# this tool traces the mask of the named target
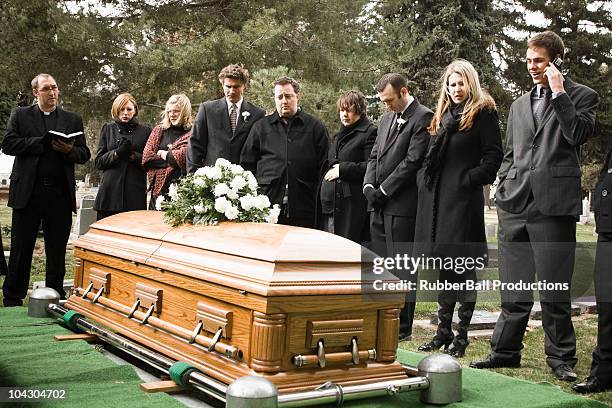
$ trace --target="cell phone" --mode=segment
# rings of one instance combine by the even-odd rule
[[[563,61],[558,55],[552,62],[553,65],[560,71],[562,70],[563,66]]]

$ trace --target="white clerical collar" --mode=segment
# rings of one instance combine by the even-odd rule
[[[240,112],[241,110],[241,106],[243,102],[244,98],[242,98],[237,102],[235,104],[237,107],[237,112]],[[228,110],[229,113],[231,109],[233,103],[228,100],[230,99],[226,98],[225,97],[226,101]]]

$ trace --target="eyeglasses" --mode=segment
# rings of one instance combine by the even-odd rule
[[[58,89],[57,85],[52,85],[50,86],[46,86],[37,90],[40,92],[49,92],[53,90],[53,91],[57,91]]]

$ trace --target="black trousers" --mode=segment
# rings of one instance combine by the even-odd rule
[[[519,214],[512,214],[498,207],[499,227],[499,276],[502,283],[534,282],[536,277],[541,282],[567,284],[567,290],[540,290],[543,328],[545,335],[544,349],[547,357],[547,364],[553,369],[562,364],[567,364],[573,367],[576,362],[576,339],[571,317],[571,306],[569,288],[574,267],[576,231],[576,224],[574,216],[546,216],[539,212],[532,198],[524,210]],[[529,290],[510,290],[501,291],[502,309],[491,339],[492,357],[504,359],[520,356],[525,331],[533,304],[533,291]]]
[[[65,274],[65,264],[66,246],[69,238],[72,221],[72,208],[67,189],[41,182],[37,183],[27,206],[22,209],[13,209],[12,216],[11,241],[11,248],[8,269],[8,274],[3,285],[4,306],[18,306],[22,304],[22,299],[26,296],[30,277],[33,252],[38,231],[42,221],[46,260],[46,274],[45,285],[58,291],[64,299],[66,294],[63,289],[63,282]]]
[[[378,210],[370,213],[370,230],[372,247],[380,256],[392,257],[398,254],[412,256],[416,221],[415,217],[396,216],[384,214]],[[400,312],[400,333],[404,335],[411,335],[413,323],[416,300],[416,291],[412,291],[407,294],[404,306]],[[416,283],[417,279],[417,273],[395,274],[398,278]]]
[[[604,385],[608,386],[612,385],[612,233],[600,233],[598,237],[594,273],[594,283],[597,303],[598,315],[598,324],[597,345],[593,353],[593,355],[590,375],[598,378]]]

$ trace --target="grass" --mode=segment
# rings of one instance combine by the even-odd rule
[[[557,380],[553,377],[550,368],[546,365],[544,350],[544,333],[542,328],[528,329],[523,342],[525,346],[522,352],[522,365],[520,369],[501,368],[491,370],[511,377],[523,379],[537,383],[548,382],[569,393],[573,393],[570,383]],[[577,354],[578,362],[575,368],[580,381],[590,374],[591,354],[596,344],[597,326],[597,317],[592,315],[584,315],[573,319],[577,340]],[[458,359],[463,366],[467,366],[472,361],[486,357],[490,351],[489,338],[471,338],[465,357]],[[416,352],[419,345],[431,340],[434,334],[434,330],[430,330],[419,327],[414,327],[412,341],[400,343],[400,348]],[[417,303],[417,316],[425,316],[432,311],[436,311],[436,303]],[[588,397],[612,406],[612,391],[589,395]],[[480,302],[477,307],[482,308]]]
[[[570,388],[571,384],[554,379],[545,361],[544,348],[544,336],[542,328],[536,328],[527,332],[525,338],[521,369],[498,369],[492,370],[502,374],[535,382],[549,382],[568,392],[572,392]],[[591,354],[596,342],[597,328],[597,317],[592,315],[574,317],[577,340],[577,352],[578,362],[576,369],[580,379],[588,376],[591,360]],[[575,273],[573,285],[583,287],[586,294],[592,293],[592,272],[594,252],[594,245],[582,245],[583,248],[577,251],[576,268],[581,273]],[[465,366],[472,360],[485,357],[490,351],[489,338],[472,338],[465,357],[459,360]],[[44,281],[45,267],[44,246],[43,241],[40,237],[37,241],[33,261],[30,283],[37,281]],[[417,346],[428,341],[435,335],[433,330],[415,327],[412,341],[400,343],[400,348],[417,352]],[[417,319],[428,319],[437,309],[437,303],[430,297],[425,299],[422,293],[417,295],[417,302],[415,314]],[[480,293],[476,309],[492,311],[499,311],[499,293],[495,292]],[[596,241],[592,225],[577,225],[577,242],[582,243],[592,243]],[[0,226],[11,226],[11,209],[6,206],[6,200],[0,200]],[[73,252],[68,250],[66,258],[66,280],[73,277]],[[589,395],[589,397],[612,406],[612,392]],[[479,279],[497,279],[497,269],[486,269],[479,272]],[[3,228],[2,237],[5,248],[10,246],[10,230]],[[497,242],[494,236],[489,242]],[[0,302],[3,297],[0,291]]]

